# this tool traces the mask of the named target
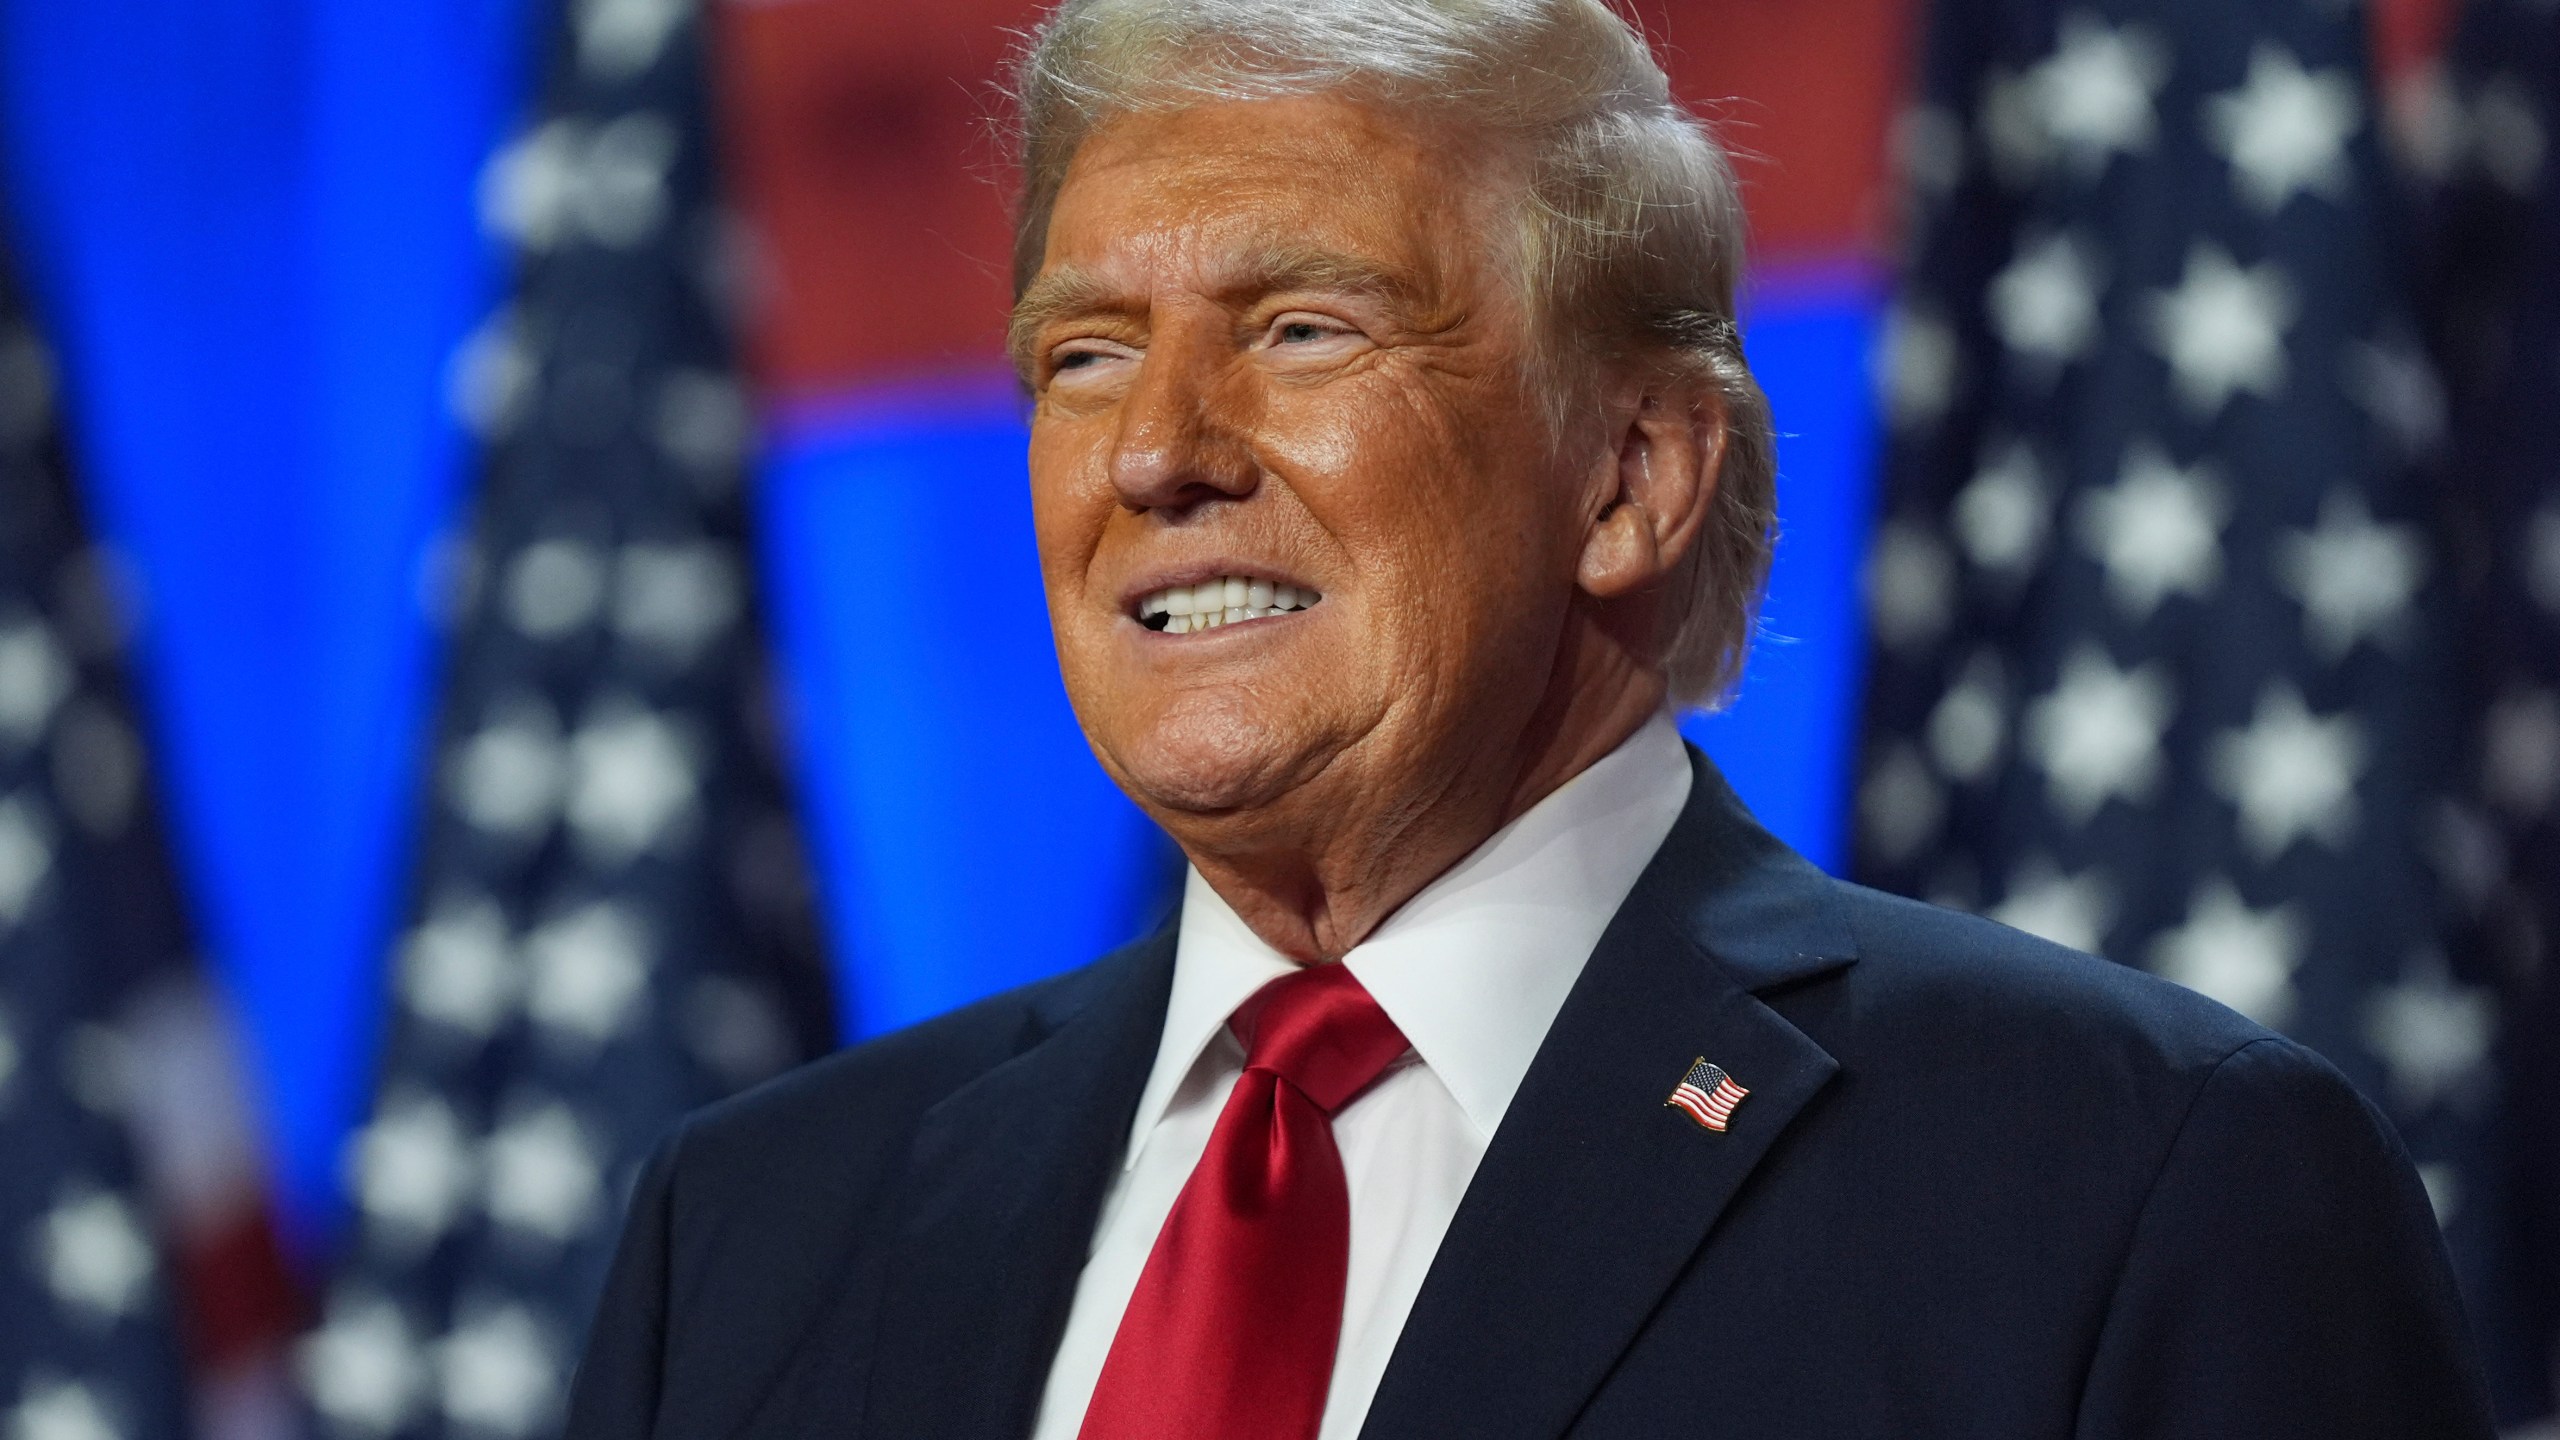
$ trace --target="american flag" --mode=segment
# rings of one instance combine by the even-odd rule
[[[386,1046],[371,1115],[346,1149],[352,1231],[301,1373],[324,1436],[521,1438],[553,1433],[636,1166],[681,1114],[821,1051],[833,1031],[797,844],[771,755],[749,573],[742,468],[751,428],[719,301],[730,229],[713,203],[703,25],[692,3],[580,3],[567,19],[539,117],[487,167],[481,197],[488,224],[520,257],[515,295],[457,357],[454,399],[485,448],[474,534],[453,561],[447,687],[410,928],[397,944]]]
[[[1665,1105],[1680,1108],[1703,1128],[1720,1132],[1725,1131],[1734,1109],[1749,1092],[1736,1084],[1724,1070],[1707,1062],[1701,1056],[1670,1095]]]
[[[281,1361],[297,1310],[268,1210],[259,1159],[222,1010],[196,969],[182,902],[165,848],[143,739],[122,673],[136,614],[121,565],[88,538],[68,471],[59,371],[0,255],[0,614],[0,1158],[0,1434],[49,1440],[134,1440],[195,1434],[210,1440],[252,1440],[289,1433]]]
[[[2523,1215],[2532,1304],[2548,1330],[2560,1304],[2560,992],[2553,982],[2552,947],[2560,941],[2560,152],[2560,7],[2543,0],[2475,0],[2462,20],[2448,63],[2408,87],[2396,106],[2421,185],[2425,317],[2447,393],[2449,441],[2440,465],[2449,569],[2454,576],[2464,692],[2462,762],[2439,826],[2458,949],[2481,956],[2508,987],[2516,1147],[2525,1181]]]
[[[2421,1166],[2511,1419],[2545,1409],[2542,1357],[2516,1325],[2514,1222],[2496,1055],[2501,1004],[2483,951],[2450,942],[2437,821],[2456,776],[2462,679],[2438,496],[2424,476],[2445,432],[2443,395],[2429,363],[2357,5],[2252,0],[2198,7],[2155,0],[1939,0],[1928,32],[1924,99],[1901,126],[1909,253],[1880,365],[1889,431],[1883,519],[1869,572],[1872,649],[1855,869],[1872,884],[1957,905],[2175,979],[2318,1048],[2390,1112]]]

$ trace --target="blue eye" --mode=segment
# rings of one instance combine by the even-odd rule
[[[1324,338],[1328,332],[1321,326],[1308,322],[1293,322],[1281,327],[1278,338],[1283,343],[1295,343]]]

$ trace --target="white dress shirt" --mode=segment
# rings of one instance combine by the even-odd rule
[[[1672,827],[1693,780],[1675,725],[1663,714],[1526,812],[1406,902],[1343,960],[1412,1044],[1412,1051],[1333,1118],[1349,1194],[1350,1232],[1344,1316],[1319,1440],[1354,1440],[1443,1235],[1540,1044],[1606,926]],[[1105,1200],[1060,1347],[1048,1376],[1033,1440],[1075,1440],[1120,1320],[1167,1215],[1201,1155],[1244,1062],[1243,1050],[1225,1026],[1233,1011],[1264,984],[1297,968],[1255,935],[1193,869],[1187,879],[1172,987],[1158,1055],[1136,1111],[1125,1164]]]

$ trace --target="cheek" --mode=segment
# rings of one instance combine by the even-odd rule
[[[1266,467],[1290,478],[1302,495],[1320,488],[1328,492],[1351,492],[1364,483],[1373,487],[1390,471],[1382,466],[1383,452],[1392,442],[1384,437],[1373,408],[1326,402],[1320,397],[1302,403],[1267,406],[1258,418],[1259,450]]]
[[[1465,613],[1478,591],[1487,596],[1536,589],[1557,563],[1560,538],[1571,521],[1568,490],[1550,470],[1544,430],[1512,404],[1453,404],[1410,383],[1363,398],[1370,403],[1330,405],[1303,415],[1276,415],[1271,434],[1287,437],[1265,449],[1324,525],[1350,552],[1372,591],[1399,613],[1380,617],[1390,627],[1452,608]]]
[[[1054,603],[1078,593],[1114,504],[1086,428],[1071,422],[1035,421],[1028,453],[1029,488],[1035,537],[1044,580]]]

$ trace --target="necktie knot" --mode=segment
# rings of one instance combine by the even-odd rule
[[[1165,1222],[1124,1313],[1079,1431],[1079,1440],[1315,1440],[1321,1429],[1343,1317],[1350,1225],[1348,1186],[1329,1117],[1374,1082],[1409,1046],[1397,1027],[1346,968],[1334,964],[1308,967],[1272,981],[1237,1009],[1229,1024],[1248,1055],[1204,1151]]]
[[[1367,1088],[1410,1047],[1400,1030],[1345,966],[1337,963],[1311,966],[1268,983],[1237,1009],[1230,1026],[1246,1050],[1246,1068],[1265,1070],[1284,1080],[1327,1114],[1333,1114]]]

